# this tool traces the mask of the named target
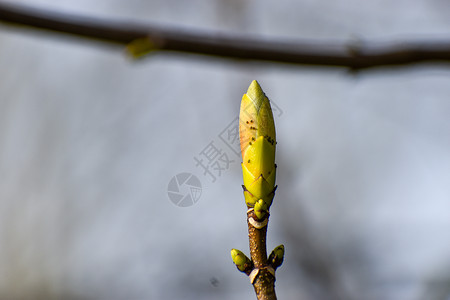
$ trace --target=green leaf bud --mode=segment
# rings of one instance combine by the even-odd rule
[[[268,261],[271,266],[275,269],[279,267],[283,262],[284,258],[284,254],[285,250],[284,245],[282,245],[282,244],[278,246],[274,248],[274,249],[269,256]]]

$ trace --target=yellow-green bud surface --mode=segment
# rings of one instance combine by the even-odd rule
[[[284,245],[279,245],[273,250],[269,256],[268,260],[271,265],[272,263],[272,267],[277,268],[283,263],[285,250]]]
[[[251,263],[251,261],[244,253],[239,250],[235,249],[232,249],[231,252],[231,256],[234,263],[237,267],[239,270],[243,272]]]
[[[264,201],[263,199],[259,199],[255,204],[254,206],[254,210],[255,214],[258,219],[262,219],[264,218],[269,207],[268,206]]]
[[[156,48],[155,45],[150,38],[151,37],[145,37],[141,38],[138,38],[134,40],[132,40],[128,45],[127,43],[126,49],[128,53],[132,58],[137,59],[142,57],[157,49]]]
[[[250,85],[246,94],[243,95],[241,103],[239,128],[241,152],[243,161],[242,164],[244,187],[245,187],[244,194],[246,202],[249,207],[253,207],[258,200],[262,199],[268,209],[271,205],[275,183],[276,171],[275,158],[276,140],[274,120],[269,100],[264,93],[255,79]]]

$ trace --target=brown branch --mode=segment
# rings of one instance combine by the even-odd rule
[[[149,38],[153,46],[159,51],[173,51],[247,60],[276,62],[294,64],[339,67],[344,67],[356,70],[378,67],[397,66],[425,62],[450,62],[450,43],[435,42],[397,43],[374,46],[367,43],[363,43],[352,45],[303,42],[284,42],[250,38],[243,36],[234,36],[219,34],[163,29],[159,27],[90,18],[59,13],[0,2],[0,21],[15,26],[24,26],[36,29],[42,29],[110,43],[126,45],[132,41],[141,38]]]
[[[256,295],[258,300],[276,300],[275,287],[275,276],[269,272],[268,267],[266,244],[267,225],[259,229],[256,228],[249,222],[250,218],[257,219],[257,218],[253,210],[249,210],[247,214],[247,218],[249,237],[249,242],[251,258],[254,265],[254,270],[259,270],[259,274],[255,278],[253,285]]]

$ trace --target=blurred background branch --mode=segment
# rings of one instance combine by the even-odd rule
[[[115,44],[126,45],[136,40],[143,39],[149,39],[152,49],[158,51],[172,51],[208,55],[226,58],[296,64],[335,67],[344,67],[354,70],[359,70],[377,67],[399,66],[427,62],[450,62],[450,43],[438,41],[397,42],[393,43],[375,44],[368,42],[354,42],[347,44],[304,41],[290,42],[275,40],[249,38],[244,36],[234,36],[208,32],[197,32],[173,29],[165,29],[153,26],[77,16],[27,7],[20,5],[0,2],[0,22],[15,26],[24,26],[36,29],[42,29]]]

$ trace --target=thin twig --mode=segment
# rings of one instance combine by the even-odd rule
[[[273,40],[249,38],[244,36],[237,36],[200,32],[193,32],[163,29],[158,27],[139,24],[134,24],[65,14],[0,2],[0,21],[15,26],[24,26],[36,29],[43,29],[111,43],[125,45],[136,39],[143,38],[149,38],[157,51],[173,51],[247,60],[267,61],[294,64],[339,67],[345,67],[354,70],[358,70],[376,67],[398,66],[424,62],[450,62],[450,42],[444,42],[402,42],[380,45],[372,45],[368,43],[338,44],[302,42],[282,42]]]
[[[258,300],[275,300],[277,299],[275,291],[275,276],[269,272],[268,267],[266,244],[267,226],[265,226],[259,229],[254,227],[249,221],[251,218],[255,219],[256,217],[253,210],[247,212],[247,218],[249,237],[249,243],[251,258],[254,264],[254,268],[260,272],[253,283],[253,286]]]

